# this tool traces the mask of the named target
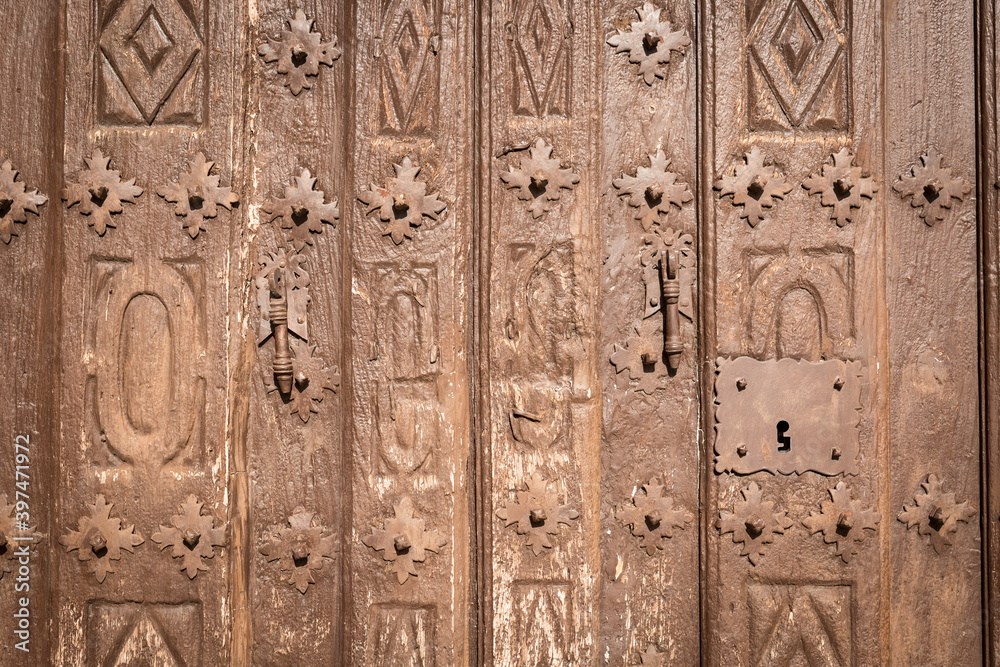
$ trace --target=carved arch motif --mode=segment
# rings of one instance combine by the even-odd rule
[[[396,473],[411,473],[425,466],[441,435],[441,409],[437,382],[440,372],[436,267],[432,264],[408,264],[386,263],[376,267],[376,307],[372,313],[375,331],[375,354],[382,362],[383,375],[377,381],[373,410],[376,417],[376,454],[384,471]]]
[[[841,350],[854,335],[853,312],[853,252],[850,248],[830,247],[788,252],[784,249],[746,251],[744,270],[749,283],[744,303],[746,344],[748,353],[760,359],[780,356],[782,328],[782,306],[789,294],[808,295],[815,305],[818,323],[818,341],[807,348],[814,350],[812,361],[831,358]]]

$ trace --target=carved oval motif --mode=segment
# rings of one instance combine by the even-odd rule
[[[172,370],[172,335],[170,330],[169,313],[164,303],[158,297],[142,293],[136,295],[130,300],[123,313],[121,335],[120,362],[122,407],[130,425],[138,432],[144,434],[154,433],[161,427],[170,402]]]

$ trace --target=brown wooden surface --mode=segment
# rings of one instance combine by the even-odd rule
[[[59,384],[59,296],[61,285],[61,208],[57,197],[62,178],[61,157],[62,127],[61,86],[46,75],[60,67],[61,24],[57,1],[39,5],[36,12],[12,12],[12,27],[21,38],[3,42],[3,56],[12,65],[3,69],[1,80],[6,91],[15,91],[23,99],[53,100],[29,114],[23,104],[7,103],[0,106],[0,126],[6,129],[0,160],[9,160],[29,191],[36,189],[49,198],[37,216],[29,213],[27,224],[16,224],[17,234],[0,254],[0,272],[5,278],[0,293],[0,324],[9,336],[0,356],[6,390],[0,394],[0,428],[4,441],[0,490],[12,505],[15,501],[15,440],[19,434],[30,437],[29,498],[31,521],[46,538],[33,552],[29,582],[15,582],[16,569],[0,579],[0,629],[9,640],[0,659],[1,664],[45,665],[51,661],[50,625],[46,621],[60,602],[50,583],[55,574],[53,521],[58,511],[57,479],[59,442],[58,404]],[[14,649],[15,612],[23,595],[30,599],[29,612],[32,618],[29,655]],[[28,591],[15,586],[28,583]]]
[[[866,174],[875,174],[880,186],[879,199],[886,196],[885,180],[877,171],[880,146],[876,97],[879,85],[878,13],[873,3],[836,3],[835,20],[827,3],[807,4],[817,22],[836,20],[852,77],[842,88],[831,86],[826,95],[839,95],[836,119],[820,129],[805,122],[788,130],[749,127],[751,109],[760,104],[783,122],[790,122],[769,96],[771,89],[754,70],[762,69],[740,45],[751,11],[772,12],[772,3],[713,3],[714,51],[709,129],[714,127],[712,164],[717,178],[756,146],[793,187],[752,230],[729,199],[709,198],[715,220],[716,285],[715,324],[716,350],[706,349],[707,359],[748,355],[760,359],[788,356],[816,362],[827,359],[862,360],[861,474],[845,480],[867,507],[877,506],[882,515],[878,536],[895,529],[888,506],[878,502],[886,434],[877,429],[887,418],[880,397],[884,391],[876,364],[883,355],[879,345],[881,280],[879,200],[864,200],[851,223],[839,228],[817,196],[811,196],[800,184],[842,147],[847,145]],[[709,475],[707,520],[731,510],[752,479],[777,511],[786,511],[793,525],[766,547],[756,567],[739,555],[740,547],[710,524],[706,600],[711,631],[706,644],[710,663],[796,664],[808,650],[831,664],[878,664],[885,654],[879,619],[886,619],[882,597],[883,578],[877,537],[871,534],[849,565],[840,561],[818,535],[810,535],[800,522],[825,501],[837,480],[812,473],[788,476],[759,473],[752,476]],[[787,407],[794,449],[795,414],[809,405],[810,396],[802,394],[803,404]],[[713,434],[709,431],[708,457],[713,457]],[[832,615],[833,622],[821,625],[818,618]],[[838,40],[837,34],[827,33],[826,40]]]
[[[256,346],[256,359],[241,390],[250,392],[250,425],[248,437],[250,492],[250,595],[253,612],[253,664],[283,664],[291,655],[309,663],[341,654],[346,563],[341,545],[349,528],[350,495],[342,492],[345,484],[344,458],[343,378],[338,392],[324,391],[316,413],[304,423],[277,391],[267,391],[264,381],[271,378],[272,340]],[[258,3],[256,21],[249,25],[252,111],[248,120],[249,222],[254,238],[245,252],[250,272],[255,274],[257,256],[288,245],[278,219],[262,210],[262,203],[281,196],[303,169],[309,169],[326,201],[336,200],[342,213],[336,227],[327,224],[302,251],[309,276],[308,343],[329,366],[344,367],[341,328],[344,309],[341,268],[346,217],[344,164],[346,109],[341,103],[348,85],[349,60],[342,56],[311,78],[312,88],[292,96],[283,76],[256,54],[257,46],[285,31],[298,5],[280,1]],[[297,506],[316,514],[316,521],[337,537],[336,560],[329,560],[312,576],[315,581],[304,595],[282,579],[276,562],[266,562],[258,550],[274,526],[285,525]],[[340,2],[305,10],[325,43],[336,38],[341,50],[349,37],[347,12]],[[258,317],[255,293],[250,296],[248,329],[255,340]],[[293,627],[287,622],[290,618],[300,619]]]
[[[349,644],[342,661],[354,664],[462,664],[470,659],[468,614],[471,559],[468,472],[471,461],[470,360],[471,318],[471,72],[469,67],[473,15],[468,1],[402,0],[395,2],[358,2],[355,8],[354,94],[350,188],[342,208],[349,249],[343,272],[350,288],[348,376],[351,405],[347,411],[350,471],[343,484],[351,493],[349,544]],[[398,176],[395,167],[408,157],[420,170],[416,176],[446,207],[437,220],[427,218],[398,244],[381,232],[387,224],[358,200],[359,194]],[[415,566],[416,574],[401,584],[380,553],[360,541],[393,517],[395,504],[407,497],[427,530],[436,530],[447,543]]]
[[[931,228],[913,215],[917,211],[893,192],[886,192],[886,249],[890,448],[888,496],[891,525],[891,657],[893,664],[980,662],[983,648],[980,573],[982,543],[977,516],[959,528],[948,551],[939,554],[894,519],[900,505],[909,503],[924,476],[935,473],[959,502],[967,501],[979,511],[980,429],[977,401],[979,377],[972,350],[978,346],[977,297],[976,171],[974,19],[972,2],[900,4],[886,25],[885,150],[886,182],[908,169],[918,155],[931,148],[944,155],[945,166],[972,187],[970,194]]]
[[[682,335],[685,348],[678,373],[670,378],[660,357],[654,373],[657,388],[649,394],[608,361],[635,333],[635,327],[651,327],[658,332],[649,338],[661,346],[662,317],[659,313],[644,321],[646,294],[639,257],[643,247],[643,227],[612,181],[649,165],[649,157],[662,150],[671,162],[669,168],[694,193],[697,180],[696,118],[696,48],[692,43],[683,54],[673,53],[665,78],[647,86],[626,54],[616,54],[605,42],[603,49],[603,113],[600,216],[603,226],[602,344],[600,358],[603,404],[601,465],[602,471],[601,664],[636,665],[650,644],[666,655],[668,664],[697,664],[699,657],[699,535],[697,519],[660,542],[661,549],[651,556],[615,514],[633,498],[645,495],[642,486],[651,482],[664,485],[663,495],[673,497],[674,507],[699,515],[698,413],[698,345],[694,323],[682,317]],[[615,2],[602,5],[602,36],[605,40],[638,19],[634,2]],[[673,29],[696,37],[693,2],[670,5],[660,17],[671,22]],[[696,235],[695,201],[691,201],[663,216],[659,225]]]
[[[581,0],[259,0],[69,0],[0,6],[11,23],[3,51],[0,155],[49,200],[0,247],[0,323],[10,339],[1,352],[0,438],[12,444],[0,465],[0,492],[14,497],[13,437],[31,434],[31,513],[45,539],[32,561],[32,654],[12,651],[13,575],[0,577],[0,664],[134,664],[585,665],[694,664],[986,664],[997,656],[997,492],[998,257],[996,3],[986,1],[726,0],[653,5],[691,40],[649,84],[607,40],[636,21],[637,3]],[[308,343],[341,378],[305,422],[271,385],[274,341],[258,342],[257,258],[287,243],[267,207],[304,167],[341,214],[302,250],[309,276]],[[660,149],[693,196],[655,223],[693,235],[694,265],[682,276],[680,369],[667,374],[663,355],[637,379],[613,362],[636,336],[663,348],[664,314],[648,316],[644,230],[617,179],[636,174]],[[839,365],[861,394],[844,475],[822,475],[829,461],[794,470],[754,458],[750,475],[716,469],[717,432],[752,433],[759,415],[787,409],[793,451],[805,458],[795,420],[824,419],[832,402],[812,382]],[[62,542],[100,493],[143,539],[100,583]],[[97,148],[143,190],[102,235],[60,197]],[[283,31],[299,8],[341,53],[296,95],[256,48]],[[201,151],[240,200],[192,239],[158,189],[178,178]],[[314,514],[334,546],[304,594],[260,551],[299,506]],[[192,493],[228,532],[193,581],[152,538]],[[364,194],[390,183],[405,157],[445,208],[393,240]],[[880,519],[847,562],[805,525],[841,480]],[[370,542],[403,498],[444,542],[403,581]],[[792,188],[753,225],[715,184],[756,147]],[[932,149],[971,190],[930,225],[893,186]],[[844,147],[878,188],[840,226],[805,184]],[[719,523],[753,482],[789,521],[753,564]],[[898,518],[931,474],[972,511],[940,550]],[[503,179],[527,161],[539,138],[576,177],[537,216]],[[565,521],[537,554],[504,518],[534,472],[555,495]],[[648,553],[621,516],[655,482],[691,520]],[[782,406],[734,414],[726,364],[738,356],[752,382],[794,364]]]
[[[489,332],[483,391],[489,394],[488,442],[484,442],[490,496],[483,499],[481,520],[491,522],[492,538],[483,554],[492,604],[486,629],[487,660],[496,664],[584,664],[598,660],[598,608],[600,557],[600,461],[599,301],[601,237],[595,204],[600,183],[599,152],[597,51],[603,47],[597,3],[514,0],[496,3],[480,18],[489,61],[482,84],[489,92],[484,132],[483,215],[479,293],[488,305],[488,319],[480,324]],[[521,536],[497,516],[533,474],[540,474],[550,491],[580,516],[551,538],[555,546],[536,555]],[[498,176],[522,164],[539,138],[552,147],[552,156],[579,176],[579,182],[537,219]],[[542,420],[525,425],[518,442],[513,431],[518,412],[536,413]]]
[[[54,191],[51,204],[62,211],[64,267],[61,313],[61,424],[60,469],[53,481],[60,490],[59,512],[47,531],[61,567],[52,583],[60,604],[53,616],[53,662],[57,664],[96,664],[122,656],[171,651],[178,660],[217,662],[228,652],[230,626],[225,604],[228,567],[226,549],[219,549],[198,577],[190,581],[174,560],[151,540],[191,493],[222,523],[230,512],[224,488],[231,442],[225,427],[230,384],[227,343],[230,339],[229,295],[239,282],[230,262],[230,249],[239,247],[239,212],[220,211],[194,241],[184,232],[171,204],[155,194],[158,188],[175,180],[199,150],[216,163],[224,185],[231,184],[238,155],[231,122],[240,91],[239,80],[225,74],[234,71],[239,42],[231,32],[239,26],[233,6],[206,0],[180,6],[160,20],[170,26],[176,49],[199,50],[150,126],[137,119],[134,98],[147,103],[158,98],[141,86],[141,76],[106,72],[105,54],[97,45],[128,7],[116,2],[67,2],[64,183],[75,182],[92,150],[101,149],[125,180],[134,178],[144,193],[115,216],[116,227],[99,236],[76,207],[66,209]],[[132,523],[145,541],[113,564],[115,570],[102,584],[56,541],[72,529],[98,494],[103,494],[125,526]],[[108,338],[120,322],[123,339]],[[122,402],[104,401],[118,388]],[[176,70],[158,70],[162,76],[180,76]]]

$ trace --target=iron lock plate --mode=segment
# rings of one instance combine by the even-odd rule
[[[716,385],[716,472],[743,474],[766,471],[785,475],[810,471],[825,475],[856,474],[859,449],[860,399],[860,361],[837,361],[812,362],[787,358],[761,361],[746,356],[718,362]]]

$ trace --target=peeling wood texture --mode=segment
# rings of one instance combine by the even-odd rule
[[[992,664],[998,654],[998,426],[1000,221],[995,3],[966,0],[608,0],[56,0],[27,4],[0,0],[10,36],[0,47],[0,127],[0,327],[9,334],[2,351],[0,509],[0,665],[190,665],[523,666]],[[29,599],[30,653],[16,648],[23,597]],[[30,544],[30,577],[14,550]]]

